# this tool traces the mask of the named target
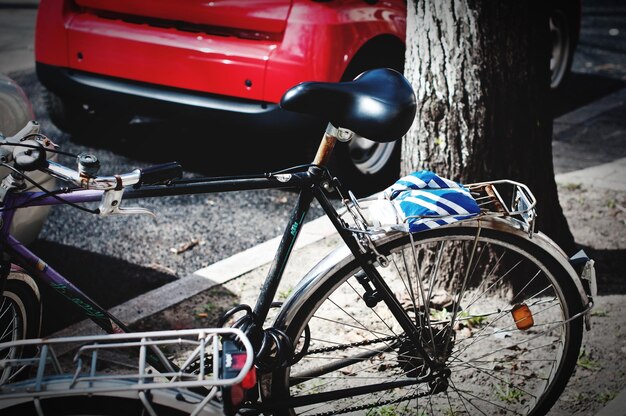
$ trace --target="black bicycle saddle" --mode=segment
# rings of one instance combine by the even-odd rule
[[[324,82],[303,82],[289,89],[283,96],[279,105],[286,110],[320,116],[331,122],[334,126],[348,129],[363,137],[380,142],[389,142],[401,138],[408,130],[413,122],[416,111],[416,97],[410,84],[403,75],[393,69],[381,68],[363,72],[352,81],[332,83]]]

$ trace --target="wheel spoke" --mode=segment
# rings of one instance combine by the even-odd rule
[[[448,412],[467,414],[490,415],[495,413],[526,414],[539,407],[545,411],[550,405],[575,364],[569,358],[580,341],[580,331],[571,330],[572,310],[555,274],[543,261],[549,257],[529,242],[521,246],[500,240],[501,233],[488,229],[467,228],[460,231],[452,226],[449,232],[442,230],[402,236],[376,248],[390,261],[387,268],[375,265],[387,288],[420,331],[415,338],[408,338],[383,301],[372,307],[365,306],[361,285],[353,280],[360,269],[356,263],[343,266],[342,275],[326,276],[327,284],[317,283],[318,292],[310,294],[315,310],[295,314],[294,322],[287,329],[288,336],[300,336],[307,325],[310,332],[310,345],[303,358],[285,372],[285,380],[293,383],[285,395],[306,400],[306,396],[339,391],[358,391],[388,382],[395,387],[355,397],[334,398],[327,402],[293,409],[294,413],[315,416],[348,413],[378,415],[387,413],[436,415]],[[531,308],[534,325],[526,330],[519,329],[510,311],[520,302]],[[442,368],[428,370],[419,350],[424,352]],[[422,383],[404,385],[411,380]],[[548,398],[546,392],[558,391]],[[326,400],[326,395],[315,396]]]
[[[476,343],[489,337],[496,336],[500,334],[506,334],[510,332],[510,328],[516,330],[516,326],[515,322],[503,328],[493,329],[495,331],[490,334],[480,332],[470,338],[466,338],[474,340],[468,345],[464,346],[464,348],[457,351],[457,355],[458,354],[462,353]],[[561,321],[559,322],[554,322],[541,324],[537,324],[533,325],[533,328],[538,328],[548,326],[552,329],[552,328],[565,323]],[[533,313],[533,316],[539,316],[543,312],[553,307],[557,306],[556,304],[535,313]],[[465,340],[463,340],[455,345],[461,346]],[[542,333],[543,334],[547,334],[547,331]],[[508,346],[509,349],[512,346]],[[499,320],[499,318],[495,320]]]
[[[456,387],[453,381],[451,380],[450,382],[452,387],[454,390],[458,395],[462,402],[464,400],[469,404],[476,410],[482,414],[483,415],[487,416],[488,415],[475,405],[474,405],[472,401],[468,399],[464,399],[462,394],[461,393]],[[466,409],[467,414],[472,414],[467,408],[464,404],[464,408]]]

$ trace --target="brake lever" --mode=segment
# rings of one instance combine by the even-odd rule
[[[26,137],[30,135],[37,135],[40,131],[40,125],[37,121],[31,120],[19,131],[15,135],[6,137],[2,137],[2,142],[4,145],[0,147],[0,162],[5,163],[9,163],[13,158],[14,146],[22,141]]]
[[[130,207],[122,208],[121,204],[124,188],[119,190],[110,190],[104,191],[99,208],[99,215],[102,217],[113,215],[123,215],[146,214],[156,218],[156,214],[148,209],[140,207]]]

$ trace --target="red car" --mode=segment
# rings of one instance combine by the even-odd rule
[[[267,128],[283,125],[302,125],[301,117],[281,111],[277,104],[285,91],[301,81],[331,81],[350,80],[364,70],[384,66],[403,71],[406,1],[401,0],[41,0],[37,17],[35,50],[38,78],[48,90],[47,103],[51,119],[60,128],[78,134],[83,126],[92,128],[95,117],[128,122],[133,116],[170,117],[177,114],[202,115],[203,120],[252,124]],[[375,190],[396,179],[399,168],[399,143],[377,144],[365,139],[359,139],[337,149],[335,168],[356,192]]]
[[[402,0],[369,1],[257,0],[41,0],[36,25],[36,60],[38,77],[49,93],[47,102],[51,118],[60,128],[75,133],[83,126],[92,126],[92,119],[97,113],[111,120],[128,120],[132,115],[169,116],[173,114],[198,114],[206,120],[232,121],[236,125],[244,122],[266,127],[299,123],[300,117],[280,110],[277,103],[287,89],[302,81],[349,80],[367,68],[382,66],[403,70],[406,3]],[[342,157],[351,163],[341,163],[348,178],[357,178],[353,184],[373,184],[378,179],[397,174],[398,147],[394,143],[382,145],[358,139]],[[365,175],[368,181],[358,181]]]

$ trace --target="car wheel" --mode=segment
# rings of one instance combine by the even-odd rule
[[[570,21],[568,12],[564,9],[556,7],[550,12],[550,32],[552,48],[550,63],[551,79],[550,85],[552,90],[556,90],[560,88],[567,77],[571,67],[575,46],[574,28]]]
[[[356,137],[347,144],[339,142],[335,148],[333,160],[331,160],[331,172],[337,172],[337,175],[344,183],[358,197],[368,196],[385,188],[398,179],[400,170],[401,138],[394,142],[378,143],[362,137]],[[402,73],[404,66],[404,45],[391,38],[381,37],[370,42],[359,51],[345,70],[342,81],[348,81],[353,79],[364,71],[376,68],[386,67],[394,69]]]
[[[72,123],[71,120],[72,119],[68,106],[57,95],[46,89],[43,90],[43,99],[49,117],[53,124],[60,130],[68,132]]]
[[[336,172],[341,180],[359,197],[363,197],[381,190],[390,185],[398,178],[400,165],[400,140],[393,142],[379,143],[357,136],[348,143],[338,143],[335,149],[335,158],[331,165],[331,171]]]
[[[74,141],[86,144],[96,144],[100,138],[106,136],[107,132],[116,131],[129,123],[131,117],[108,111],[94,111],[94,109],[78,101],[67,98],[62,98],[51,91],[46,89],[44,92],[44,102],[51,121],[61,130],[70,134]]]

